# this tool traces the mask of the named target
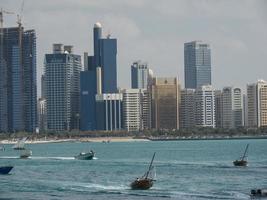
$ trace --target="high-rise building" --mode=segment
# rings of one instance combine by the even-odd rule
[[[221,115],[223,115],[222,111],[223,113],[222,108],[222,91],[220,90],[215,90],[215,94],[214,92],[215,98],[215,114],[216,128],[221,128],[223,127],[222,123],[223,124],[222,120],[223,116]]]
[[[256,83],[247,85],[247,103],[248,123],[247,121],[248,128],[266,127],[267,125],[267,82],[263,80],[260,80]]]
[[[221,94],[222,102],[222,128],[237,128],[242,127],[244,126],[243,113],[243,105],[242,92],[240,88],[228,87],[224,87],[222,91],[222,96]]]
[[[84,59],[84,70],[86,71],[81,72],[81,77],[80,81],[81,89],[81,104],[80,102],[81,110],[81,130],[97,130],[96,119],[96,105],[97,83],[97,67],[101,68],[101,91],[106,94],[117,93],[117,63],[116,59],[117,51],[117,40],[110,38],[109,34],[106,39],[102,37],[102,26],[98,21],[94,26],[93,32],[94,34],[93,38],[94,40],[94,55],[89,57],[86,52]]]
[[[64,49],[62,44],[53,44],[53,54],[45,54],[45,85],[46,91],[45,98],[46,96],[47,114],[47,126],[48,130],[60,131],[67,130],[78,129],[79,127],[80,112],[79,109],[79,95],[80,85],[79,85],[81,65],[81,56],[73,53],[71,46],[64,46]]]
[[[201,42],[202,41],[192,41],[194,42],[185,43],[184,46],[184,64],[185,84],[185,88],[191,88],[196,89],[204,85],[211,85],[211,52],[209,44]]]
[[[37,96],[36,73],[36,35],[34,30],[27,30],[26,32],[20,24],[19,27],[5,28],[1,28],[0,41],[0,113],[0,132],[7,132],[22,131],[35,132],[37,125]]]
[[[122,89],[123,97],[123,124],[124,128],[128,131],[138,131],[146,129],[150,129],[151,125],[151,118],[150,111],[151,113],[150,105],[149,92],[145,89],[124,89],[123,91]]]
[[[39,97],[37,106],[38,108],[38,125],[40,132],[43,132],[47,130],[47,118],[46,103],[46,99],[44,98],[40,98]]]
[[[181,100],[179,112],[180,118],[179,116],[180,122],[180,128],[184,129],[187,128],[193,128],[195,125],[195,89],[184,89],[182,90],[181,91]]]
[[[109,94],[103,93],[105,94],[97,94],[96,97],[96,129],[99,130],[112,131],[121,130],[122,128],[122,95],[121,93],[117,93]]]
[[[179,129],[179,102],[180,94],[179,96],[180,89],[179,82],[178,84],[177,78],[154,78],[153,83],[151,87],[152,103],[152,128],[159,129]]]
[[[212,86],[210,85],[200,86],[196,91],[196,125],[202,127],[211,127],[215,128],[215,99],[214,90]]]
[[[142,63],[141,61],[137,61],[133,63],[131,67],[131,84],[133,89],[147,89],[148,85],[152,83],[152,78],[153,74],[151,70],[148,67],[147,63]]]

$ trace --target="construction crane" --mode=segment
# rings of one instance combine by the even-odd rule
[[[22,24],[22,17],[24,6],[24,0],[22,0],[21,6],[19,14],[17,14],[17,23],[20,28]]]
[[[14,13],[9,11],[3,10],[1,7],[0,16],[0,26],[1,30],[3,27],[3,16],[4,12],[6,14],[16,14]]]

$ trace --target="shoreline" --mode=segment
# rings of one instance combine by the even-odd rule
[[[137,142],[144,141],[151,141],[148,139],[137,138],[131,137],[91,137],[85,138],[81,137],[83,138],[69,139],[56,139],[50,138],[46,139],[28,140],[26,140],[25,144],[37,144],[54,143],[58,143],[69,142],[74,143],[91,142],[103,143],[118,142],[134,142],[139,141]],[[16,144],[18,140],[0,140],[0,144]]]
[[[152,141],[150,142],[157,141],[182,141],[203,140],[234,140],[255,139],[267,139],[267,135],[262,135],[258,136],[232,136],[234,137],[226,136],[215,137],[211,136],[209,137],[205,136],[201,137],[200,136],[192,137],[139,137],[141,138],[135,137],[131,137],[127,136],[123,137],[89,137],[83,138],[85,137],[69,139],[65,139],[47,138],[48,139],[43,138],[34,140],[28,140],[24,143],[27,144],[36,144],[55,143],[59,143],[68,142],[72,143],[93,142],[100,143],[121,142],[145,142]],[[3,140],[0,140],[0,144],[16,144],[18,140],[16,139],[7,139]]]

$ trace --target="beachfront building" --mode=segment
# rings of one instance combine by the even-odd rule
[[[80,88],[79,85],[81,66],[81,56],[74,54],[72,46],[63,46],[63,44],[53,44],[53,53],[45,55],[45,60],[44,64],[45,72],[45,87],[46,93],[45,95],[46,99],[47,121],[47,129],[55,131],[62,131],[66,130],[79,129],[79,92]]]
[[[191,88],[196,89],[202,86],[203,85],[211,85],[211,54],[210,45],[201,41],[193,41],[184,44],[184,64],[185,84],[185,88]]]
[[[232,87],[224,87],[222,91],[221,97],[222,107],[222,128],[226,128],[226,129],[243,127],[244,126],[243,113],[243,97],[242,92],[240,88]]]
[[[259,80],[257,83],[249,84],[247,86],[247,115],[248,119],[247,120],[247,124],[248,128],[252,128],[265,127],[267,126],[267,82],[263,80]]]
[[[154,78],[151,86],[152,112],[152,128],[159,129],[168,129],[170,130],[175,129],[179,129],[179,101],[180,95],[179,97],[180,87],[177,78]]]
[[[18,27],[4,28],[1,27],[0,53],[0,132],[13,132],[20,131],[35,132],[37,125],[37,95],[36,72],[36,34],[34,30],[24,30],[23,26],[20,23]]]
[[[182,90],[181,91],[181,100],[179,112],[180,118],[179,116],[180,122],[180,128],[182,129],[189,128],[193,128],[195,125],[195,89],[184,89]]]
[[[47,118],[46,103],[46,99],[44,98],[40,98],[39,97],[37,106],[38,110],[38,125],[40,132],[43,132],[47,130]]]
[[[220,90],[215,90],[214,94],[215,96],[215,114],[216,128],[222,128],[222,114],[223,116],[222,109],[222,91]]]
[[[149,94],[147,90],[145,89],[124,89],[123,91],[122,89],[123,97],[123,127],[128,131],[138,131],[146,129],[150,129],[151,124],[150,105]]]
[[[113,93],[109,94],[106,93],[102,94],[97,94],[96,97],[96,126],[97,130],[114,131],[121,130],[122,128],[122,94],[120,93]]]
[[[215,99],[214,90],[212,86],[210,85],[206,85],[199,87],[196,91],[196,126],[205,127],[210,127],[215,128]]]

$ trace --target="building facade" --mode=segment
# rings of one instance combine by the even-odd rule
[[[222,91],[220,90],[215,90],[215,114],[216,128],[222,128],[223,126],[223,113],[222,109],[223,111],[222,104]]]
[[[185,89],[181,90],[181,100],[179,112],[180,118],[179,116],[180,122],[180,127],[181,129],[192,128],[195,126],[195,89]]]
[[[185,43],[184,46],[184,64],[185,84],[185,88],[191,88],[195,89],[200,87],[203,85],[211,85],[211,52],[209,44],[201,42],[202,41],[192,41],[194,42]]]
[[[247,117],[248,117],[247,121],[248,128],[252,128],[265,127],[267,126],[267,82],[263,80],[260,80],[256,83],[247,85]]]
[[[100,67],[101,69],[101,91],[106,94],[117,93],[117,63],[116,59],[117,53],[117,40],[110,38],[110,34],[105,38],[102,37],[102,26],[98,21],[94,26],[93,30],[94,50],[94,55],[89,57],[86,52],[84,59],[84,70],[86,71],[81,72],[81,76],[80,83],[81,87],[80,96],[81,100],[80,104],[81,108],[81,122],[81,130],[85,131],[88,130],[97,130],[96,113],[96,105],[97,83],[97,68]]]
[[[202,127],[210,127],[215,128],[215,99],[214,90],[212,86],[210,85],[200,86],[196,91],[196,125]]]
[[[240,88],[230,87],[224,87],[222,91],[222,97],[221,95],[222,101],[222,127],[227,129],[232,128],[237,128],[242,127],[244,126],[243,111],[243,97],[242,92]]]
[[[47,129],[55,131],[68,131],[74,129],[79,129],[79,121],[80,117],[79,102],[80,102],[79,95],[80,87],[79,80],[80,82],[81,60],[81,56],[73,54],[71,46],[64,46],[64,48],[62,44],[53,44],[53,54],[45,54],[45,63],[44,61],[45,71],[46,104],[47,116]]]
[[[144,63],[140,61],[135,61],[131,66],[131,85],[133,89],[147,89],[148,85],[152,83],[152,79],[153,73],[148,67],[147,63]]]
[[[36,72],[36,35],[34,30],[29,30],[25,31],[21,24],[20,27],[6,28],[1,29],[0,50],[0,132],[11,132],[20,131],[35,132],[37,125],[37,95]]]
[[[179,102],[180,94],[179,96],[180,87],[177,78],[154,78],[153,83],[151,87],[152,103],[152,128],[159,129],[179,129]]]
[[[146,129],[150,129],[151,127],[151,110],[150,97],[149,92],[145,89],[124,89],[123,91],[122,89],[123,99],[123,126],[125,130],[130,131],[140,131]]]
[[[96,126],[97,130],[114,131],[123,129],[122,128],[122,94],[120,93],[115,93],[111,94],[97,94],[96,97]]]

